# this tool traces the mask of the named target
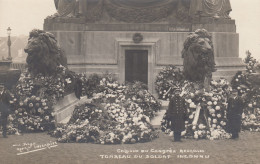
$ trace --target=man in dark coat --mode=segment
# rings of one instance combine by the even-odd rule
[[[82,80],[81,79],[77,79],[75,83],[74,89],[75,93],[75,95],[79,100],[82,95],[82,91],[83,87]]]
[[[9,113],[9,102],[11,99],[11,95],[9,91],[2,85],[0,83],[0,106],[1,118],[1,122],[0,122],[2,127],[3,133],[3,137],[6,138],[7,138],[7,120]]]
[[[181,132],[185,130],[185,117],[187,112],[186,109],[185,100],[184,98],[180,96],[181,91],[178,87],[176,90],[175,88],[174,94],[171,98],[169,104],[168,111],[167,109],[166,115],[167,119],[171,122],[171,130],[175,131],[174,132],[174,141],[176,142],[181,141]]]
[[[243,110],[243,109],[245,105],[244,101],[240,92],[238,93],[237,91],[233,91],[231,96],[228,100],[227,117],[227,131],[232,134],[232,139],[237,139],[239,136],[238,132],[239,134],[241,127],[241,125],[242,121],[241,121]]]

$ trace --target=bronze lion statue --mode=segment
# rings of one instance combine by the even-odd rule
[[[199,29],[194,32],[189,34],[187,38],[184,43],[184,47],[182,51],[183,65],[183,72],[185,79],[190,81],[197,82],[204,82],[205,78],[206,77],[211,79],[212,77],[212,72],[216,71],[215,67],[214,52],[213,44],[211,39],[211,35],[204,29]]]
[[[26,59],[26,61],[28,65],[28,71],[34,75],[40,74],[40,73],[44,75],[51,75],[56,73],[57,67],[63,65],[61,66],[67,67],[67,59],[57,42],[54,35],[48,32],[41,30],[36,29],[31,31],[29,36],[28,43],[25,49],[24,50],[28,55]]]

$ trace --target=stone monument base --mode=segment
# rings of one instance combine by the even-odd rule
[[[244,65],[242,61],[239,57],[239,35],[235,32],[236,28],[234,20],[227,20],[207,21],[196,23],[185,23],[181,24],[167,23],[148,23],[144,24],[138,23],[133,24],[125,23],[109,23],[105,24],[99,23],[85,23],[79,19],[75,19],[71,22],[66,19],[57,18],[53,19],[45,19],[44,30],[53,33],[61,46],[65,51],[68,61],[68,68],[78,73],[97,74],[111,73],[122,83],[131,77],[128,70],[129,63],[136,61],[129,65],[134,65],[131,73],[134,75],[141,74],[140,77],[147,79],[148,88],[155,95],[155,87],[154,83],[157,75],[164,66],[171,64],[182,67],[183,61],[181,53],[183,47],[183,43],[190,32],[198,28],[204,28],[211,33],[214,46],[215,57],[216,65],[218,70],[213,74],[214,78],[218,78],[223,77],[229,79],[239,70],[244,70]],[[135,36],[140,36],[141,40],[138,42],[135,41]],[[142,68],[143,64],[146,68]]]

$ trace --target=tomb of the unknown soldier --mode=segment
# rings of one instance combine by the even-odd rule
[[[127,81],[141,81],[147,84],[150,91],[155,92],[154,82],[157,74],[165,66],[170,64],[182,67],[183,63],[182,52],[183,48],[183,44],[188,35],[198,29],[205,29],[211,34],[213,43],[216,68],[217,69],[213,74],[214,79],[221,77],[229,79],[239,70],[244,70],[244,65],[242,61],[239,57],[239,35],[236,31],[235,19],[230,18],[229,13],[232,9],[229,1],[223,0],[213,6],[204,1],[174,0],[130,0],[126,1],[122,0],[90,0],[74,2],[60,0],[56,1],[57,14],[47,17],[44,22],[44,30],[53,33],[61,47],[63,48],[68,60],[68,67],[75,72],[91,74],[95,73],[102,74],[107,72],[111,73],[117,78],[120,83]]]
[[[258,54],[253,50],[246,50],[245,59],[241,53],[244,47],[251,49],[250,45],[256,45],[260,26],[255,24],[258,17],[254,10],[258,1],[244,2],[236,0],[66,0],[26,1],[12,0],[16,5],[5,2],[1,5],[4,13],[12,9],[12,13],[7,21],[11,23],[7,30],[8,37],[0,37],[0,55],[4,56],[0,62],[0,127],[1,163],[44,163],[62,163],[66,164],[77,163],[121,163],[154,163],[260,163],[258,156],[260,152],[259,146],[260,118],[260,61],[253,57]],[[25,32],[27,36],[16,36],[18,31],[24,29],[29,22],[30,28]],[[243,23],[236,13],[238,9],[242,18],[246,18]],[[36,26],[38,20],[41,27]],[[11,17],[16,17],[14,22]],[[19,23],[15,26],[12,22]],[[248,31],[243,30],[246,26]]]

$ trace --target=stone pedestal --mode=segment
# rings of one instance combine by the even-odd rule
[[[114,74],[122,84],[125,80],[125,54],[126,50],[148,50],[148,84],[149,90],[155,93],[154,81],[159,71],[161,71],[164,66],[171,64],[176,65],[181,67],[183,62],[181,56],[181,52],[183,48],[183,44],[188,34],[198,28],[205,28],[211,33],[214,46],[215,55],[215,59],[218,71],[213,74],[214,78],[224,77],[230,79],[235,74],[237,70],[243,70],[244,66],[242,61],[239,57],[239,36],[236,32],[235,20],[227,20],[223,19],[217,20],[212,19],[208,20],[202,20],[197,23],[180,23],[176,24],[172,23],[135,23],[131,24],[127,23],[108,23],[104,24],[100,23],[85,23],[79,19],[72,19],[72,22],[66,21],[60,18],[54,19],[46,19],[44,25],[44,30],[51,32],[55,35],[59,43],[64,50],[68,59],[68,65],[70,69],[76,72],[85,72],[88,74],[96,73],[101,74],[108,72]],[[133,41],[133,37],[136,33],[140,33],[144,39],[140,43],[136,43]]]

